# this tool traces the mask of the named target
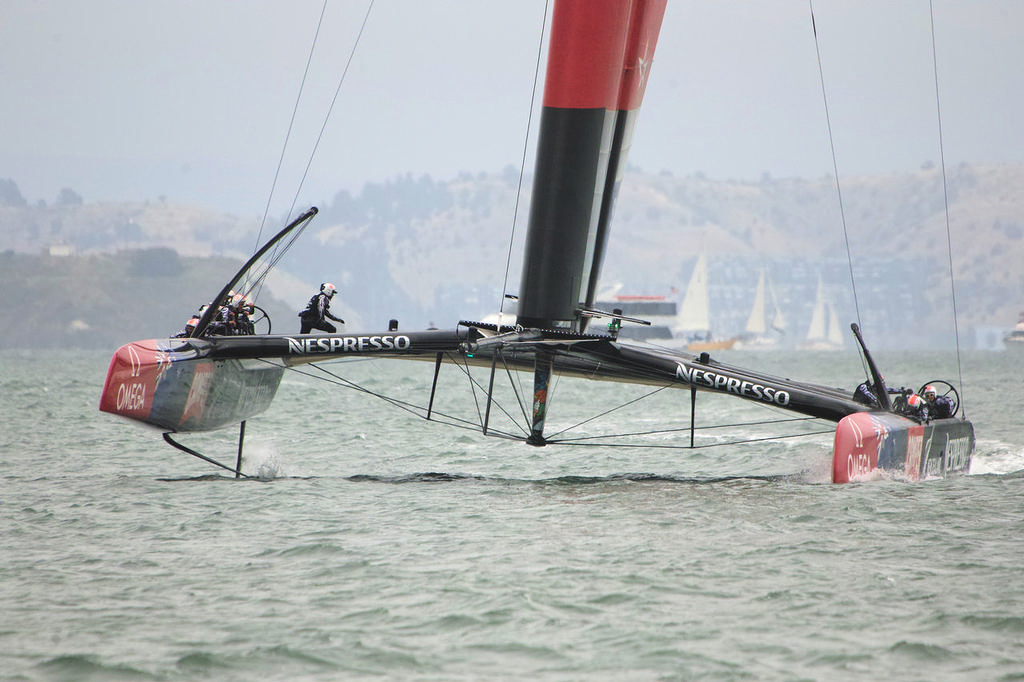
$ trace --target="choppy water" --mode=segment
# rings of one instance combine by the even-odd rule
[[[828,442],[818,440],[692,451],[587,447],[532,448],[416,421],[377,401],[289,374],[271,411],[248,424],[246,471],[265,475],[263,480],[234,480],[167,446],[152,432],[96,411],[109,353],[0,352],[0,679],[15,680],[1024,680],[1024,395],[1021,360],[1002,353],[964,356],[965,398],[980,439],[971,476],[912,484],[883,480],[845,486],[823,484]],[[804,378],[856,384],[860,367],[822,354],[735,357],[735,361]],[[893,384],[950,375],[950,355],[880,357]],[[383,387],[404,385],[408,372],[427,378],[432,368],[395,363],[371,380]],[[233,433],[183,441],[233,462]],[[636,418],[667,421],[689,412],[686,393],[676,392],[670,402]],[[566,389],[551,414],[587,406],[591,389]]]

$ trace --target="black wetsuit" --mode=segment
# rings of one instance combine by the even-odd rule
[[[326,317],[344,325],[344,320],[333,315],[329,311],[330,297],[323,293],[319,293],[311,298],[306,309],[299,313],[301,324],[300,334],[308,334],[315,328],[332,334],[337,331],[335,326],[325,320]]]
[[[937,396],[934,401],[925,401],[928,411],[929,418],[934,419],[951,417],[954,409],[953,399],[947,396]]]

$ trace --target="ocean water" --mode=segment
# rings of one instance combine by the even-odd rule
[[[964,399],[979,440],[970,476],[913,483],[882,479],[838,487],[827,483],[828,435],[690,450],[659,447],[687,441],[685,433],[653,436],[634,449],[587,445],[535,448],[418,420],[370,396],[289,372],[270,411],[247,424],[245,471],[256,478],[237,480],[164,444],[159,433],[96,411],[110,353],[0,351],[0,680],[1024,680],[1024,359],[1001,352],[963,355]],[[853,354],[731,354],[727,360],[795,377],[854,387],[862,370]],[[555,390],[548,430],[633,395],[627,387],[579,382]],[[414,397],[429,380],[432,365],[395,362],[350,366],[364,386]],[[675,390],[592,429],[639,429],[688,421],[688,393]],[[957,375],[953,354],[905,354],[878,357],[892,385]],[[233,464],[235,433],[180,437],[187,444]],[[445,369],[437,409],[478,405],[455,372]],[[701,400],[700,419],[748,421],[731,403]],[[770,434],[766,425],[742,427],[751,439]]]

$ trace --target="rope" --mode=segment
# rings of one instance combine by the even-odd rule
[[[299,195],[323,136],[329,120],[339,96],[342,87],[368,21],[375,0],[370,0],[364,17],[340,78],[338,84],[315,143],[311,152],[288,213],[289,217],[293,211]]]
[[[546,24],[548,14],[549,0],[545,5],[535,67],[535,71],[524,143],[513,214],[512,226],[510,234],[504,277],[502,285],[502,295],[498,305],[499,315],[499,325],[508,285],[509,274],[519,207],[522,195],[522,188],[525,171],[525,167],[529,146],[529,131],[532,124],[532,118],[536,97]]]
[[[643,395],[637,397],[632,400],[595,415],[587,419],[548,436],[548,439],[555,438],[563,433],[580,427],[590,422],[594,421],[647,398],[670,387],[666,385],[655,389]],[[657,433],[655,432],[646,432],[649,433]]]
[[[276,246],[262,263],[256,274],[250,279],[248,272],[246,283],[241,292],[243,295],[248,296],[256,289],[262,289],[263,284],[271,271],[291,248],[295,241],[299,238],[311,222],[307,222],[294,231],[285,242]]]
[[[558,436],[617,410],[635,404],[669,387],[663,386],[562,430],[547,438],[549,444],[689,450],[822,435],[834,433],[834,429],[759,437],[693,446],[679,445],[608,442],[599,439],[616,439],[691,431],[691,425],[678,428],[648,430],[557,439]],[[319,374],[292,367],[285,368],[307,377],[353,390],[382,400],[414,416],[426,420],[426,407],[392,397],[365,387],[330,370],[322,363],[311,365]],[[471,383],[478,422],[435,410],[433,414],[441,418],[431,420],[443,425],[476,432],[482,431],[483,421],[477,391],[485,391],[483,384],[475,378],[465,359],[460,363],[454,355],[446,354],[454,365],[463,371]],[[489,426],[486,435],[521,442],[529,433],[530,418],[511,374],[507,358],[502,355],[502,363],[509,375],[511,388],[519,402],[527,427],[523,427],[501,403],[491,398],[494,404],[511,422],[519,427],[521,433],[515,434]],[[694,427],[698,431],[816,421],[815,417],[788,417],[776,419],[728,423]],[[353,360],[340,361],[346,363]]]
[[[783,418],[772,420],[766,420],[750,422],[741,422],[694,427],[694,431],[709,431],[719,429],[769,425],[816,420],[816,417],[798,417],[796,418]],[[581,442],[598,438],[635,436],[664,434],[690,431],[692,427],[688,425],[684,427],[668,429],[661,429],[589,436],[585,436],[560,440],[559,443]],[[820,433],[835,433],[833,430],[805,434],[810,435]],[[683,448],[688,449],[689,445]]]
[[[935,90],[937,127],[944,202],[945,224],[952,309],[954,328],[958,376],[958,381],[962,392],[964,387],[962,371],[955,284],[952,255],[949,201],[948,194],[948,186],[944,150],[938,75],[936,46],[933,1],[929,0],[932,47],[933,70]],[[966,420],[966,410],[964,406],[963,394],[961,393],[961,408],[963,412],[963,416]]]
[[[351,380],[341,376],[329,370],[320,364],[316,364],[312,366],[327,377],[322,376],[293,367],[287,367],[286,369],[307,377],[354,390],[380,399],[392,405],[426,421],[426,407],[392,397],[365,387]],[[441,412],[435,409],[433,415],[439,415],[444,419],[435,419],[431,420],[444,425],[476,431],[481,428],[481,424],[453,415]],[[522,438],[500,431],[494,435],[520,441]]]
[[[619,443],[585,443],[570,441],[547,441],[552,444],[569,445],[582,445],[590,447],[605,447],[688,450],[703,449],[778,440],[816,436],[819,435],[834,434],[834,430],[824,430],[820,431],[798,434],[778,435],[716,443],[710,443],[692,446],[688,445],[641,444]]]
[[[813,8],[813,0],[808,0],[819,73],[822,94],[832,162],[835,180],[842,227],[848,263],[848,267],[857,322],[858,326],[863,328],[861,318],[856,284],[844,205],[838,169],[837,159],[823,71],[820,49]],[[866,375],[868,370],[865,360],[861,359]]]
[[[267,220],[296,117],[323,22],[327,6],[327,0],[324,0],[315,33],[311,45],[288,127],[275,172],[274,177],[258,232],[255,249],[259,247],[262,240],[262,234]],[[370,0],[367,11],[352,49],[317,139],[311,152],[285,221],[290,219],[327,124],[355,52],[373,6],[373,0]],[[261,291],[264,280],[298,236],[297,234],[283,248],[279,246],[273,250],[269,263],[251,285],[248,276],[244,288],[246,296],[256,289]]]
[[[297,114],[302,94],[307,78],[320,31],[327,6],[327,0],[324,1],[307,60],[285,137],[263,215],[261,221],[254,250],[258,249],[262,241],[262,235],[268,216],[273,197]]]

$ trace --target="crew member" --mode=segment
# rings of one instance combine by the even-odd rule
[[[336,287],[330,283],[322,283],[319,292],[311,298],[305,310],[299,313],[301,321],[301,334],[306,334],[316,329],[331,333],[336,333],[336,327],[324,318],[328,318],[344,325],[344,320],[333,315],[329,310],[330,302],[336,292]]]
[[[929,420],[929,408],[927,404],[920,396],[915,393],[910,393],[906,398],[905,405],[901,411],[907,416],[926,422]]]
[[[868,380],[858,385],[853,394],[853,400],[871,407],[876,408],[880,407],[880,402],[872,384]]]
[[[236,333],[236,312],[230,299],[226,304],[220,306],[211,326],[211,334],[220,335],[232,335]]]
[[[946,395],[938,396],[934,385],[928,384],[923,391],[924,399],[927,405],[930,418],[947,418],[952,416],[955,408],[953,399]]]
[[[237,305],[236,316],[237,334],[251,335],[255,333],[253,324],[251,317],[254,311],[254,306],[251,300],[246,296],[240,296]]]
[[[880,408],[881,404],[875,385],[869,380],[862,383],[856,388],[852,397],[854,401],[867,405],[873,408]],[[884,378],[882,376],[882,384],[887,394],[901,394],[909,392],[901,389],[896,389],[885,385]],[[897,402],[901,402],[897,397]]]
[[[184,329],[175,334],[174,338],[184,338],[191,337],[197,324],[200,320],[199,316],[194,314],[187,322]]]
[[[185,338],[193,336],[196,327],[209,306],[205,304],[199,307],[197,313],[194,313],[187,322],[183,330],[179,331],[173,338]],[[207,330],[204,334],[209,333]]]

